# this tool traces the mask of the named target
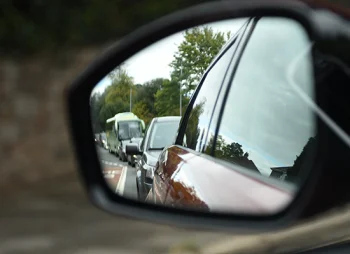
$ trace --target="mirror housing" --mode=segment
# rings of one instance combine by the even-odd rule
[[[129,155],[142,155],[142,151],[140,151],[138,145],[134,144],[127,144],[126,147],[126,154]]]
[[[334,142],[335,137],[328,138],[330,131],[323,125],[319,124],[320,134],[317,146],[320,148],[316,155],[317,167],[310,172],[311,177],[306,180],[292,203],[284,210],[276,214],[267,216],[250,216],[242,214],[206,213],[163,207],[136,202],[117,195],[108,187],[101,173],[101,168],[93,140],[87,143],[87,137],[93,136],[89,103],[91,91],[97,83],[117,66],[141,50],[157,41],[182,30],[208,22],[213,22],[219,20],[249,16],[281,16],[298,20],[314,40],[319,40],[331,35],[336,26],[332,26],[332,29],[321,29],[328,26],[320,26],[315,18],[318,12],[306,4],[298,1],[254,1],[241,1],[220,1],[202,4],[170,15],[154,22],[144,27],[113,45],[82,74],[77,79],[68,91],[69,118],[71,126],[71,132],[78,158],[80,173],[88,191],[89,197],[94,204],[102,209],[112,213],[169,224],[208,229],[223,229],[247,231],[265,231],[269,229],[279,229],[303,219],[313,216],[331,208],[337,202],[330,200],[335,197],[329,194],[325,199],[323,195],[321,183],[328,183],[329,175],[343,184],[342,179],[349,179],[350,172],[336,172],[336,177],[330,172],[324,173],[327,169],[324,162],[330,160],[328,154],[333,147],[326,144],[330,140]],[[126,154],[142,154],[136,145],[126,145]],[[327,101],[327,94],[317,94],[322,100]],[[339,183],[335,181],[332,187],[336,188]],[[337,188],[337,194],[343,193]],[[315,93],[320,93],[320,89]]]

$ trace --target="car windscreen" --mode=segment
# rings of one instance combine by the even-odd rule
[[[124,121],[119,123],[119,135],[121,140],[124,140],[134,138],[142,137],[142,131],[141,122],[139,121]]]
[[[151,133],[148,149],[151,150],[161,150],[165,147],[172,145],[175,139],[175,136],[177,132],[179,125],[179,120],[177,121],[172,121],[156,122]]]

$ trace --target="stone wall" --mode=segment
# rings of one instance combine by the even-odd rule
[[[33,183],[44,179],[53,180],[59,176],[70,174],[75,174],[74,158],[66,121],[65,100],[64,90],[80,72],[84,70],[93,58],[99,53],[101,48],[86,48],[77,50],[72,50],[49,55],[37,55],[26,58],[1,58],[0,63],[0,96],[1,100],[0,113],[0,188],[4,189],[11,188],[22,189],[25,185],[33,187]]]

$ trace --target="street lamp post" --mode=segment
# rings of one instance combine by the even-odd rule
[[[180,80],[180,90],[179,88],[180,92],[180,117],[182,117],[182,95],[181,93],[182,89],[181,91],[182,85],[182,80]],[[181,64],[181,71],[180,78],[182,78],[182,61]]]
[[[130,85],[130,112],[132,112],[132,89]]]

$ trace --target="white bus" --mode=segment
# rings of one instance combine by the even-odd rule
[[[143,137],[145,129],[145,124],[143,120],[138,118],[136,115],[130,112],[123,112],[125,113],[120,113],[111,118],[107,119],[106,123],[107,123],[106,127],[107,141],[108,148],[110,153],[114,153],[118,156],[121,161],[126,161],[127,159],[125,151],[126,144],[128,143],[130,144],[132,138],[136,138]]]

